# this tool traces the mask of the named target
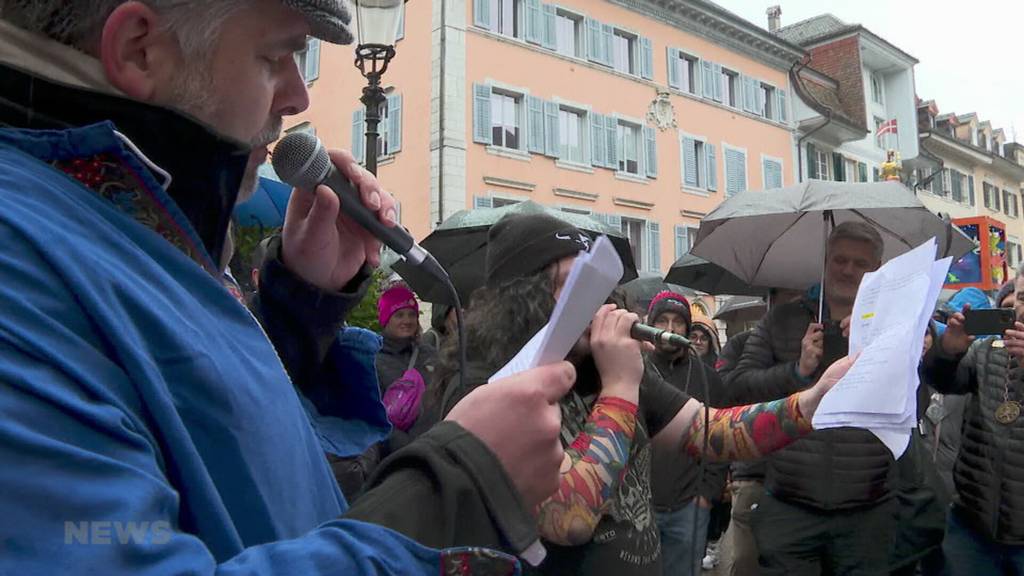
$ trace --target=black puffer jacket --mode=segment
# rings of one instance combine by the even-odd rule
[[[720,376],[724,381],[728,381],[728,377],[735,369],[741,357],[747,341],[752,333],[752,329],[730,337],[722,349],[716,368]],[[762,482],[765,475],[766,465],[764,459],[760,459],[753,461],[739,461],[732,463],[730,468],[732,480],[757,481]],[[734,406],[743,405],[740,401],[742,395],[736,393],[723,385],[722,401],[725,406]]]
[[[961,449],[953,471],[957,493],[956,498],[962,514],[975,529],[1001,544],[1024,545],[1024,417],[1008,425],[997,423],[994,410],[1004,401],[1004,388],[1009,363],[1009,399],[1024,403],[1024,371],[1016,362],[1010,363],[1006,349],[993,346],[1001,340],[989,339],[973,344],[961,361],[946,356],[938,349],[926,364],[926,372],[933,386],[944,394],[972,394],[968,402],[963,428]]]
[[[862,429],[838,428],[814,432],[768,458],[765,488],[780,499],[825,510],[851,509],[878,504],[892,497],[895,473],[894,460],[890,452],[872,433]],[[797,375],[796,366],[800,356],[801,342],[808,325],[814,321],[815,302],[805,299],[777,306],[760,321],[745,344],[744,351],[736,368],[729,376],[726,385],[734,401],[743,404],[780,399],[808,387]],[[825,369],[822,365],[814,376],[815,381]]]

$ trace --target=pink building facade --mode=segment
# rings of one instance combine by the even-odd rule
[[[801,49],[712,4],[703,1],[565,0],[556,5],[534,0],[411,0],[407,3],[402,38],[396,45],[397,55],[383,80],[389,88],[379,177],[401,202],[401,221],[418,239],[458,210],[532,200],[561,209],[588,214],[619,228],[631,239],[638,268],[662,275],[690,246],[700,219],[732,193],[794,184],[796,177],[790,69],[805,55]],[[363,111],[358,99],[364,81],[352,64],[353,48],[312,44],[303,57],[313,103],[305,114],[288,119],[289,130],[313,130],[329,145],[362,154]]]

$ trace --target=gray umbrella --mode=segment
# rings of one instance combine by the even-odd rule
[[[734,296],[725,300],[718,310],[714,317],[715,320],[731,321],[740,313],[749,312],[756,316],[763,315],[767,308],[767,304],[763,298],[754,296]]]
[[[759,296],[767,293],[767,289],[750,285],[719,265],[710,262],[692,254],[686,254],[674,263],[665,277],[665,281],[673,283],[714,295],[740,295]]]
[[[696,298],[698,296],[694,290],[675,284],[665,282],[660,276],[648,275],[641,275],[640,277],[622,285],[623,289],[636,305],[640,314],[646,313],[651,301],[656,294],[666,290],[678,293],[690,299]]]
[[[802,289],[821,281],[825,252],[825,240],[830,228],[847,221],[861,221],[872,225],[882,236],[884,243],[883,259],[887,260],[910,250],[932,237],[937,239],[939,256],[959,257],[974,249],[974,243],[955,227],[930,212],[910,190],[896,182],[872,183],[846,183],[812,180],[798,185],[769,191],[743,192],[725,201],[702,221],[692,253],[725,268],[750,285]]]

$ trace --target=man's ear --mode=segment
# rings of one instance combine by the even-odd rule
[[[180,47],[176,36],[163,28],[160,15],[147,5],[137,1],[129,1],[119,5],[106,20],[99,40],[98,55],[108,80],[113,86],[132,98],[143,101],[153,101],[160,88],[172,77],[175,67],[182,61]]]

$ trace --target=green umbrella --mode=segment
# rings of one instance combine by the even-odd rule
[[[621,231],[588,216],[547,207],[532,201],[525,201],[497,208],[483,208],[460,211],[448,218],[419,244],[430,252],[447,270],[458,292],[464,306],[468,305],[470,296],[475,289],[483,285],[488,232],[490,227],[508,214],[549,214],[594,236],[603,235],[608,236],[623,262],[624,273],[622,281],[628,281],[638,277],[628,239],[623,237]],[[426,273],[402,261],[391,263],[392,269],[400,275],[421,300],[434,303],[453,304],[447,289]]]

